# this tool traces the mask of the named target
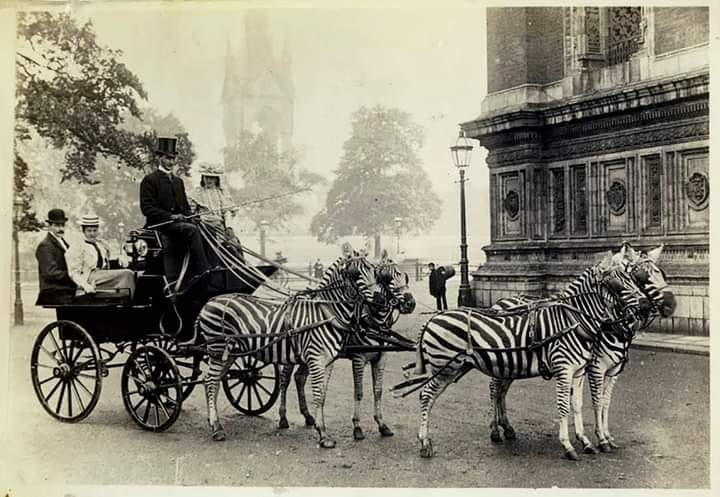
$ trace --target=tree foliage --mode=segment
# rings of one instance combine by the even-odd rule
[[[292,217],[303,214],[303,207],[300,196],[284,194],[310,189],[315,185],[323,181],[322,177],[299,166],[298,153],[293,149],[281,150],[276,142],[263,132],[256,134],[244,130],[238,138],[235,145],[225,149],[225,169],[229,192],[238,204],[264,198],[278,196],[275,198],[244,205],[245,217],[250,219],[257,228],[262,221],[267,221],[275,230],[284,227]]]
[[[422,232],[428,230],[439,217],[441,202],[434,190],[416,152],[422,147],[424,137],[422,128],[411,121],[410,114],[396,109],[375,106],[371,108],[362,107],[353,114],[351,135],[344,143],[342,157],[333,183],[328,193],[325,206],[312,220],[311,231],[321,241],[331,243],[343,236],[359,235],[372,236],[378,241],[380,234],[396,230],[394,218],[402,218],[401,230]],[[376,242],[376,252],[381,248]]]

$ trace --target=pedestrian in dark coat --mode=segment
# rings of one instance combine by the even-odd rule
[[[140,186],[140,207],[147,220],[146,226],[152,226],[161,223],[169,222],[155,228],[171,240],[172,245],[177,245],[184,250],[189,250],[193,273],[197,276],[204,275],[209,268],[207,258],[199,229],[197,225],[187,221],[187,216],[191,216],[191,210],[187,198],[183,181],[175,175],[176,138],[159,138],[156,153],[159,157],[160,165],[157,170],[144,177]],[[166,254],[165,260],[172,269],[165,268],[169,278],[173,279],[179,276],[178,266],[175,255],[170,257]]]
[[[440,266],[437,270],[434,263],[428,263],[428,269],[430,270],[429,283],[429,289],[431,296],[435,297],[437,310],[447,310],[446,287],[445,281],[446,281],[444,268]]]
[[[46,222],[48,227],[48,235],[39,243],[35,254],[38,262],[39,292],[36,304],[39,305],[69,302],[74,295],[77,287],[70,277],[65,257],[65,253],[69,247],[68,243],[64,240],[64,229],[67,219],[62,209],[51,209],[48,213]]]

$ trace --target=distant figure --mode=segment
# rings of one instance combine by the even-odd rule
[[[51,209],[48,213],[46,221],[48,234],[39,244],[36,250],[36,258],[38,262],[39,288],[39,293],[36,305],[42,305],[48,303],[54,303],[59,297],[63,297],[69,301],[74,294],[77,287],[70,277],[65,257],[65,253],[69,247],[63,236],[67,219],[62,209]]]
[[[436,300],[436,307],[438,311],[448,310],[446,294],[446,276],[444,268],[442,266],[437,269],[435,268],[435,264],[431,262],[427,265],[430,271],[429,282],[429,292]]]
[[[314,276],[317,279],[321,279],[323,275],[324,271],[324,267],[319,258],[318,258],[314,264],[313,266]]]

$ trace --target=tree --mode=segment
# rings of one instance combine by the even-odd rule
[[[48,141],[54,148],[64,150],[64,163],[60,169],[61,181],[72,179],[85,184],[97,183],[96,166],[98,157],[113,158],[125,165],[139,170],[143,168],[147,137],[137,135],[121,127],[123,113],[140,117],[137,98],[146,99],[146,94],[138,78],[119,60],[123,52],[99,46],[90,21],[79,27],[73,18],[66,14],[54,14],[47,12],[29,12],[18,14],[18,50],[16,58],[17,95],[15,137],[16,144],[15,173],[16,192],[24,201],[25,210],[20,228],[28,231],[36,226],[34,215],[30,210],[32,195],[27,183],[27,164],[20,155],[20,143],[29,141],[36,135]]]
[[[297,196],[287,194],[311,189],[315,185],[323,181],[322,177],[299,166],[298,154],[294,149],[280,150],[276,142],[265,132],[254,134],[248,131],[242,131],[234,146],[225,148],[225,159],[226,175],[230,193],[237,203],[250,202],[262,198],[277,196],[277,198],[249,204],[244,207],[246,217],[250,219],[257,228],[262,221],[268,221],[276,229],[282,228],[292,217],[303,214],[303,206]]]
[[[440,214],[441,201],[434,191],[416,151],[422,147],[424,137],[422,128],[411,121],[410,114],[396,109],[376,106],[372,108],[362,107],[353,114],[351,135],[344,143],[342,157],[333,183],[328,193],[325,206],[312,220],[311,231],[321,241],[332,243],[342,236],[363,235],[374,237],[375,257],[379,256],[381,234],[395,228],[394,221],[396,217],[402,218],[401,229],[421,232],[430,229]]]

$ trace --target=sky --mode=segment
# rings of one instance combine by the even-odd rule
[[[477,118],[486,88],[485,62],[485,10],[480,6],[468,8],[377,8],[373,9],[341,8],[266,9],[278,50],[287,36],[293,59],[293,77],[296,90],[294,144],[302,153],[302,166],[331,179],[342,152],[342,143],[349,137],[351,113],[362,105],[384,104],[409,112],[414,120],[425,128],[426,142],[419,154],[437,192],[443,200],[443,214],[432,233],[450,234],[459,232],[457,172],[453,166],[448,147],[456,142],[458,123]],[[179,117],[195,143],[198,161],[221,161],[223,141],[221,96],[226,50],[241,33],[245,11],[229,2],[180,5],[137,4],[120,6],[80,7],[78,19],[91,19],[101,43],[123,51],[123,61],[139,76],[148,93],[148,104],[164,113],[169,111]],[[489,222],[487,196],[488,174],[478,142],[469,174],[468,209],[469,229],[476,234],[487,234]]]

